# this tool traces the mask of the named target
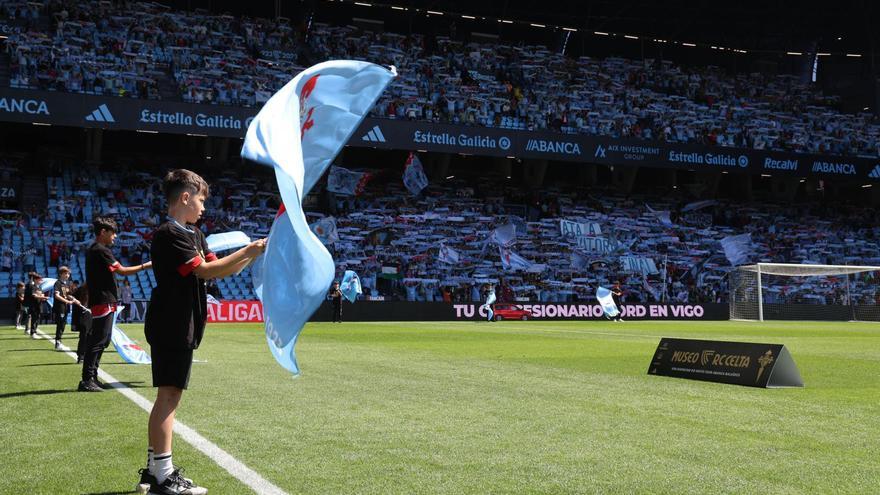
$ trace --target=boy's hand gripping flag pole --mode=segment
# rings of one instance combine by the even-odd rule
[[[329,166],[396,74],[395,67],[388,69],[370,63],[355,61],[329,61],[314,66],[302,72],[269,99],[249,126],[241,154],[245,158],[273,167],[283,204],[271,228],[265,253],[253,265],[255,291],[263,304],[266,336],[270,350],[280,365],[295,374],[300,373],[295,354],[295,345],[301,329],[324,299],[335,274],[334,262],[328,251],[310,229],[302,208],[302,201]]]

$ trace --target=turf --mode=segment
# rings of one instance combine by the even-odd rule
[[[820,323],[534,322],[380,323],[308,324],[297,347],[303,375],[295,380],[273,362],[258,325],[211,325],[196,357],[190,389],[186,392],[178,418],[290,494],[579,493],[872,493],[880,486],[880,433],[877,428],[880,364],[880,325],[863,323]],[[74,392],[80,370],[67,355],[53,352],[47,340],[30,340],[12,327],[0,328],[0,493],[93,494],[130,493],[144,459],[146,413],[118,393],[86,394]],[[769,390],[650,376],[645,371],[661,336],[780,343],[788,346],[807,385],[802,389]],[[248,489],[185,442],[175,439],[175,461],[215,494],[249,493]],[[123,364],[110,347],[102,367],[152,401],[149,367]],[[141,325],[124,327],[132,338],[143,341]]]

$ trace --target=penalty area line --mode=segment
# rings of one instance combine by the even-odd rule
[[[185,441],[201,452],[234,477],[250,488],[259,495],[288,495],[285,491],[272,483],[190,427],[176,419],[174,427],[174,431]],[[103,370],[99,369],[99,376],[112,388],[133,402],[149,414],[153,408],[153,403],[129,387],[119,382],[111,375]],[[71,351],[68,347],[62,344],[59,348],[70,357],[76,360],[76,353]],[[42,339],[53,342],[55,338],[37,329],[37,335]]]

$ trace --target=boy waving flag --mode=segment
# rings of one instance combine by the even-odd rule
[[[302,201],[326,170],[397,72],[367,62],[349,61],[328,61],[306,69],[270,98],[249,126],[241,154],[245,158],[273,167],[283,203],[270,231],[266,253],[253,267],[255,291],[263,304],[267,342],[272,353],[279,364],[294,374],[299,374],[294,348],[301,329],[324,299],[335,274],[332,256],[310,229],[302,208]]]
[[[209,249],[204,234],[194,226],[201,216],[209,193],[208,185],[202,177],[188,170],[171,170],[165,177],[163,187],[168,206],[168,218],[154,233],[151,255],[156,281],[146,315],[144,331],[151,348],[153,386],[159,389],[148,422],[149,443],[146,469],[140,471],[141,477],[136,489],[139,494],[174,495],[200,495],[208,492],[181,475],[181,471],[172,465],[172,434],[175,415],[183,392],[188,386],[194,349],[199,348],[207,319],[206,279],[221,278],[237,272],[265,250],[265,239],[254,241],[230,255],[219,259]]]

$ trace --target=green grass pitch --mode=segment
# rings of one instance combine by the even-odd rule
[[[880,493],[880,325],[867,323],[528,322],[384,323],[308,324],[297,347],[303,375],[295,379],[273,362],[259,325],[210,324],[193,370],[178,418],[290,494],[552,494],[585,493],[730,494]],[[67,355],[53,351],[50,341],[28,339],[19,331],[5,325],[0,332],[0,494],[131,494],[145,456],[146,413],[119,393],[75,393],[80,370]],[[645,373],[660,336],[786,344],[807,383],[804,389],[761,389],[651,376]],[[175,462],[213,494],[249,494],[246,487],[180,438],[175,438]],[[149,366],[124,365],[110,346],[101,367],[152,401]],[[144,343],[141,324],[123,326],[132,338]],[[75,334],[67,333],[65,343],[75,347]]]

